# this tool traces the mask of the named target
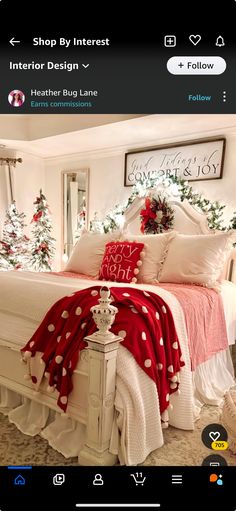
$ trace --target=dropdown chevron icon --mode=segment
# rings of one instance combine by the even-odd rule
[[[82,65],[84,68],[88,68],[89,66],[89,64],[83,64]]]

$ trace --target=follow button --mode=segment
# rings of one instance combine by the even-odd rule
[[[222,57],[214,56],[210,57],[202,56],[178,56],[172,57],[167,61],[167,68],[170,73],[176,75],[210,75],[208,74],[217,75],[222,74],[226,68],[226,61]]]

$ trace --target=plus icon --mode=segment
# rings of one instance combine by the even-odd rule
[[[179,68],[180,66],[181,70],[184,66],[184,64],[180,62],[178,65]]]
[[[166,35],[164,38],[164,46],[167,47],[175,47],[176,45],[176,36],[174,35]]]

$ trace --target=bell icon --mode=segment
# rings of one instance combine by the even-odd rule
[[[215,45],[219,47],[225,46],[224,38],[222,36],[218,36],[216,40],[216,41]]]

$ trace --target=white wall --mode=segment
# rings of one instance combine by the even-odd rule
[[[26,214],[25,222],[27,225],[24,232],[29,236],[31,229],[30,222],[32,218],[34,207],[33,203],[41,187],[44,188],[45,184],[44,171],[44,163],[43,159],[21,152],[14,152],[14,158],[22,158],[22,163],[17,163],[15,168],[11,167],[11,172],[13,187],[13,198],[16,202],[17,208],[20,213],[23,212]],[[7,189],[8,173],[6,166],[0,166],[0,239],[2,235],[2,230],[5,219],[6,210],[9,204]]]
[[[59,270],[63,267],[62,261],[63,239],[63,220],[62,216],[63,206],[62,181],[62,171],[70,171],[88,168],[88,161],[79,160],[79,154],[78,157],[71,157],[60,159],[55,158],[45,161],[45,193],[52,213],[53,229],[53,235],[56,239],[56,254],[54,264],[54,269]]]
[[[204,194],[205,197],[211,200],[218,200],[227,205],[224,211],[223,216],[227,225],[232,217],[234,211],[236,213],[236,136],[228,135],[226,137],[226,144],[225,159],[222,179],[205,181],[197,182],[192,183],[194,188],[200,192]]]
[[[46,172],[46,181],[45,188],[50,207],[56,221],[54,223],[54,235],[57,241],[57,255],[55,261],[55,266],[57,269],[61,267],[62,237],[62,183],[61,172],[70,170],[70,171],[89,168],[89,190],[88,207],[89,211],[88,220],[89,222],[93,217],[96,210],[102,219],[110,208],[113,208],[116,203],[122,201],[129,196],[131,192],[131,188],[123,188],[123,165],[124,153],[113,156],[91,155],[90,157],[81,159],[79,154],[70,158],[56,159],[47,160],[45,168]]]
[[[89,219],[92,219],[96,210],[101,218],[118,203],[123,202],[128,198],[132,191],[132,187],[124,187],[124,151],[115,152],[115,148],[113,154],[100,153],[96,155],[92,153],[85,158],[81,159],[80,154],[61,159],[48,159],[45,166],[46,176],[45,190],[54,218],[54,235],[57,240],[57,255],[55,263],[56,269],[60,268],[61,262],[62,232],[62,203],[61,172],[67,170],[76,170],[86,168],[90,168],[89,203]],[[198,183],[192,183],[193,187],[204,194],[205,197],[211,200],[219,200],[227,204],[224,214],[227,224],[236,208],[236,137],[231,136],[227,138],[225,161],[223,173],[223,178],[218,180],[202,181]]]
[[[124,153],[92,162],[91,163],[90,201],[90,217],[96,211],[100,212],[102,217],[107,210],[116,204],[124,201],[128,198],[132,191],[132,187],[123,187],[124,177]],[[227,136],[225,159],[222,179],[214,180],[210,180],[190,183],[194,188],[210,200],[218,200],[227,205],[224,211],[224,217],[227,224],[230,220],[234,211],[236,211],[236,136]]]
[[[39,193],[40,188],[45,189],[45,180],[44,159],[26,153],[18,152],[16,154],[16,158],[22,158],[22,164],[18,163],[13,170],[14,184],[14,198],[19,212],[23,212],[27,215],[25,221],[27,225],[25,232],[29,236],[32,228],[30,224],[33,215],[34,207],[33,203],[36,197]]]
[[[27,216],[26,220],[28,225],[32,217],[33,209],[33,202],[41,186],[47,198],[52,213],[53,229],[53,234],[57,241],[54,269],[61,269],[62,241],[62,182],[61,175],[62,171],[75,170],[90,168],[89,203],[89,219],[93,219],[94,211],[98,212],[101,219],[115,204],[125,201],[131,193],[132,187],[124,187],[124,150],[114,148],[114,150],[107,152],[103,151],[87,153],[86,157],[79,154],[62,158],[43,159],[26,153],[18,152],[13,156],[23,158],[23,163],[14,168],[15,195],[18,209],[25,212]],[[228,205],[224,213],[227,223],[236,209],[236,136],[226,136],[227,140],[225,160],[222,179],[218,180],[203,181],[196,183],[192,183],[193,187],[200,191],[211,200],[220,200]],[[2,177],[0,172],[0,223],[3,223],[3,214],[5,215],[4,189],[1,181]],[[26,233],[30,233],[31,228],[29,224]],[[157,144],[162,143],[158,139]]]

